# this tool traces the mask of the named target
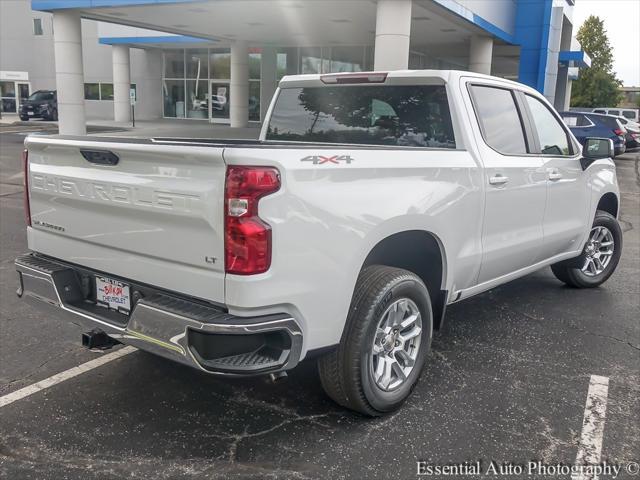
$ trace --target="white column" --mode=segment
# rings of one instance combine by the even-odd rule
[[[260,102],[261,120],[265,119],[266,113],[274,93],[275,93],[277,86],[277,53],[275,48],[271,47],[263,47],[261,55],[261,83]]]
[[[471,38],[469,54],[469,71],[490,75],[491,73],[491,68],[493,48],[493,38],[488,36],[474,35]]]
[[[128,46],[124,45],[112,45],[113,78],[114,98],[113,104],[114,108],[114,120],[117,122],[131,122],[131,109],[129,95],[131,81],[130,76],[130,50]]]
[[[230,96],[230,127],[246,127],[248,124],[248,114],[249,72],[248,65],[249,61],[248,46],[246,42],[242,41],[235,41],[231,47]]]
[[[374,64],[374,70],[400,70],[408,68],[411,22],[412,0],[378,0],[377,7]]]
[[[81,18],[77,12],[60,10],[53,13],[55,67],[59,126],[59,133],[66,135],[86,135],[86,120],[84,100],[84,79],[82,51]]]
[[[135,114],[137,120],[161,118],[163,113],[163,98],[162,77],[163,59],[161,50],[144,49],[133,53],[135,55],[133,61],[136,62],[136,56],[141,57],[142,68],[141,71],[141,77],[137,78],[137,101]]]

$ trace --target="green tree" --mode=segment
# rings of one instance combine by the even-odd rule
[[[596,16],[590,15],[580,28],[576,37],[584,50],[591,59],[591,67],[582,69],[577,80],[573,82],[572,89],[571,106],[586,107],[615,106],[622,100],[622,94],[618,88],[623,84],[616,77],[613,71],[613,52],[608,39],[603,20]]]

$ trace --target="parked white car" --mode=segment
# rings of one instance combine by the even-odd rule
[[[282,374],[306,358],[317,357],[323,389],[339,404],[367,415],[380,415],[398,408],[411,391],[426,363],[434,329],[441,327],[447,306],[549,265],[560,281],[577,288],[600,286],[615,271],[622,250],[622,233],[617,220],[619,195],[610,139],[586,139],[584,151],[547,101],[535,90],[511,81],[467,72],[426,70],[284,77],[272,102],[259,140],[127,139],[96,137],[31,136],[26,139],[25,169],[28,245],[31,252],[16,259],[20,296],[63,309],[71,321],[87,325],[86,342],[91,345],[104,335],[216,375]]]
[[[615,116],[621,116],[625,118],[634,122],[640,122],[639,109],[627,109],[614,107],[610,108],[599,107],[592,109],[592,113],[597,113]]]
[[[618,119],[626,130],[629,130],[637,133],[640,132],[640,123],[630,120],[625,117],[619,116]]]

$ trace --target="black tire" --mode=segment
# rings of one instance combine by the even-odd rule
[[[29,117],[28,116],[26,117],[20,116],[20,120],[23,121],[29,121]]]
[[[602,272],[596,275],[589,275],[582,271],[582,266],[586,263],[588,243],[580,256],[576,258],[554,264],[551,268],[556,278],[568,285],[577,288],[593,288],[602,285],[614,272],[617,266],[622,252],[623,238],[622,230],[616,218],[607,212],[598,210],[595,217],[592,228],[600,227],[604,227],[609,230],[613,238],[613,254],[609,262]]]
[[[55,107],[52,111],[50,119],[53,121],[57,121],[58,119],[58,112],[56,108]]]
[[[431,343],[433,326],[433,318],[429,292],[421,279],[411,272],[401,269],[378,265],[365,268],[359,276],[355,289],[342,338],[339,347],[318,360],[318,368],[322,385],[327,395],[340,405],[368,416],[377,416],[398,409],[410,394],[417,382],[423,369]],[[370,364],[372,353],[373,343],[380,320],[389,306],[402,299],[410,299],[419,310],[422,323],[422,329],[414,366],[404,382],[391,391],[385,391],[376,384]]]

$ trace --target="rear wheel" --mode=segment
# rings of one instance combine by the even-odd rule
[[[616,218],[604,211],[597,211],[595,219],[586,244],[580,257],[552,265],[552,271],[558,279],[571,286],[578,288],[589,288],[596,287],[604,283],[614,272],[619,261],[622,249],[622,231]]]
[[[340,346],[334,351],[319,359],[318,365],[322,385],[328,395],[341,405],[369,416],[378,416],[399,408],[409,395],[418,380],[426,360],[432,337],[432,311],[428,292],[426,287],[419,277],[405,270],[384,266],[371,266],[363,270],[358,280]]]

